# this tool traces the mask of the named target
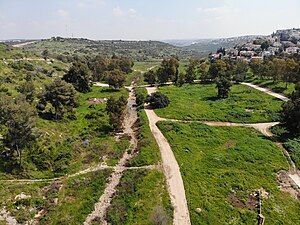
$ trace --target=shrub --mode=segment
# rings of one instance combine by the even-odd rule
[[[155,92],[157,93],[154,93],[150,95],[146,98],[146,103],[149,103],[152,108],[163,108],[167,107],[170,103],[170,101],[167,96],[159,92]]]

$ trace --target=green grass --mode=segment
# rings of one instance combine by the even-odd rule
[[[83,224],[86,218],[94,209],[94,205],[99,199],[103,192],[105,188],[106,181],[110,173],[109,171],[99,171],[77,177],[71,178],[64,182],[61,191],[57,194],[58,201],[58,205],[49,207],[49,211],[45,216],[41,218],[40,224],[61,224],[70,225]]]
[[[113,199],[107,215],[108,222],[113,225],[125,224],[130,225],[137,224],[150,225],[155,224],[152,220],[156,207],[162,207],[164,212],[168,219],[167,224],[172,224],[172,217],[173,211],[165,183],[165,178],[162,172],[155,170],[150,171],[144,170],[138,170],[134,171],[126,171],[118,186],[116,195]]]
[[[270,195],[268,199],[263,199],[262,204],[262,214],[266,217],[265,225],[282,224],[291,225],[300,220],[300,202],[294,199],[288,194],[280,191],[276,179],[276,173],[281,170],[288,170],[288,163],[280,149],[271,141],[260,135],[254,130],[248,128],[226,127],[211,127],[197,123],[185,124],[166,122],[160,122],[159,127],[162,131],[170,143],[180,167],[184,182],[192,224],[209,224],[213,225],[224,224],[257,224],[257,212],[247,205],[249,195],[260,188],[264,188]],[[196,212],[197,207],[201,209],[201,212]],[[235,199],[239,204],[233,202]]]
[[[295,89],[295,84],[293,83],[288,82],[287,85],[287,89],[286,87],[286,83],[281,81],[279,82],[275,82],[274,84],[273,80],[267,79],[260,79],[262,78],[252,76],[247,79],[247,81],[260,86],[268,88],[275,92],[285,94],[283,95],[288,96],[292,94]]]
[[[167,118],[184,120],[217,121],[242,122],[269,122],[278,120],[279,115],[279,111],[283,102],[266,94],[252,88],[242,85],[235,85],[233,86],[228,99],[217,99],[217,90],[214,84],[209,84],[205,85],[199,84],[196,85],[185,85],[181,87],[171,86],[164,86],[159,88],[159,91],[168,96],[171,102],[167,108],[157,109],[156,111],[159,116]]]

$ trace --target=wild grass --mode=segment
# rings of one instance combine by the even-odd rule
[[[70,224],[74,225],[78,224],[83,224],[86,218],[94,209],[94,205],[99,199],[103,192],[105,188],[106,181],[111,171],[105,171],[100,171],[91,173],[77,177],[71,178],[64,182],[62,188],[57,195],[58,201],[58,205],[53,205],[48,208],[48,212],[45,216],[40,219],[40,224],[62,224],[66,225]]]
[[[162,131],[170,143],[180,167],[184,182],[192,224],[257,224],[257,213],[253,205],[249,202],[250,196],[258,189],[262,188],[269,193],[269,197],[262,200],[262,214],[266,217],[265,225],[282,224],[293,225],[295,222],[300,220],[299,209],[300,211],[300,202],[294,199],[286,193],[280,191],[276,179],[276,173],[281,170],[288,170],[288,163],[281,150],[271,141],[260,135],[254,130],[248,128],[228,127],[211,127],[197,123],[183,124],[172,122],[160,122],[159,127]]]
[[[217,96],[217,90],[214,84],[195,84],[193,85],[185,85],[181,87],[171,86],[163,86],[159,88],[159,91],[168,96],[171,102],[169,106],[166,108],[156,110],[157,114],[162,117],[167,118],[184,120],[217,121],[223,121],[247,123],[264,122],[277,121],[279,116],[279,112],[281,108],[282,102],[266,94],[249,87],[242,85],[233,85],[229,98],[225,99],[219,99]]]
[[[113,225],[125,224],[129,225],[138,224],[148,225],[157,224],[172,224],[172,219],[173,211],[165,183],[165,178],[162,172],[157,170],[153,170],[149,171],[145,170],[139,170],[133,171],[126,171],[119,185],[118,185],[116,194],[108,211],[107,216],[108,222]],[[157,214],[163,215],[164,221],[167,223],[155,223],[154,219]]]

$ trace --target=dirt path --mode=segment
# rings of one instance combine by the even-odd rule
[[[288,98],[281,94],[276,93],[266,88],[260,87],[254,84],[250,83],[242,82],[241,84],[248,86],[263,92],[272,96],[286,102],[289,101],[289,98]]]
[[[101,224],[108,224],[105,220],[105,215],[108,208],[109,207],[114,194],[116,192],[116,188],[119,183],[125,168],[126,163],[133,157],[134,151],[137,147],[137,139],[133,130],[133,126],[137,119],[138,118],[137,113],[135,106],[136,104],[136,100],[133,89],[129,88],[130,92],[128,100],[127,108],[126,108],[124,121],[123,126],[124,133],[130,136],[130,145],[128,150],[126,150],[123,156],[118,163],[114,171],[111,175],[108,181],[107,185],[103,194],[95,205],[94,211],[85,219],[84,225],[88,225],[92,223],[96,219]]]
[[[183,181],[181,176],[180,169],[172,150],[168,142],[156,125],[157,122],[161,120],[154,111],[149,109],[145,109],[145,111],[149,120],[149,125],[153,135],[157,141],[161,154],[164,172],[166,177],[167,182],[172,204],[174,208],[174,216],[173,225],[190,225],[190,219],[189,214]],[[156,89],[152,87],[147,87],[148,95],[156,91]]]
[[[20,48],[27,45],[32,44],[37,42],[35,41],[31,41],[27,42],[18,44],[11,45],[13,46],[11,47]]]

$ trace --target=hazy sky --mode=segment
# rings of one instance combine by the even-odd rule
[[[93,39],[175,39],[206,38],[227,37],[250,34],[269,34],[278,29],[300,27],[300,0],[0,0],[0,39],[21,38],[46,38],[54,36],[85,37]]]

